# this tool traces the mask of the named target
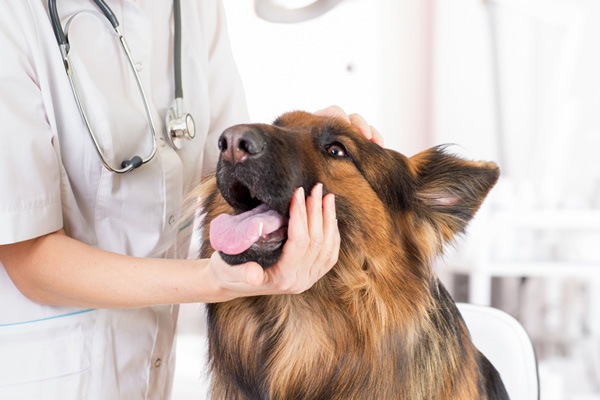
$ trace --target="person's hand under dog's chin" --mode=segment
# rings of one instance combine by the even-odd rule
[[[308,289],[334,266],[338,259],[340,239],[335,210],[335,199],[333,194],[323,195],[323,184],[317,184],[312,190],[311,194],[307,199],[302,188],[297,189],[290,205],[290,216],[288,228],[288,239],[284,244],[280,259],[272,266],[265,269],[256,262],[249,262],[237,265],[231,265],[225,262],[216,251],[210,259],[211,269],[223,290],[231,292],[231,298],[269,294],[295,294],[304,292]]]

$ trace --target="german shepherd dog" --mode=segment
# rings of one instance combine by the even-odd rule
[[[324,193],[334,193],[341,243],[338,263],[311,288],[302,294],[259,296],[208,305],[210,367],[212,375],[211,398],[218,400],[288,400],[303,399],[384,400],[388,399],[427,400],[509,399],[496,369],[472,344],[468,330],[452,298],[434,274],[430,263],[457,234],[462,232],[500,176],[495,163],[467,161],[447,153],[443,147],[435,147],[409,158],[366,140],[356,128],[340,119],[319,117],[305,112],[288,112],[271,124],[236,125],[226,130],[218,140],[221,153],[216,174],[201,185],[204,218],[202,236],[209,238],[209,224],[222,213],[233,215],[235,228],[242,231],[257,215],[263,218],[259,240],[234,251],[220,251],[223,258],[232,265],[254,260],[267,269],[277,261],[286,238],[286,219],[295,189],[302,186],[307,194],[316,183],[323,183]],[[203,241],[201,257],[205,258],[228,244]]]

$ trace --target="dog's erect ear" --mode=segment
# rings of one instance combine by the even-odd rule
[[[433,147],[410,158],[410,164],[417,186],[416,191],[417,209],[421,211],[424,217],[429,219],[442,230],[446,239],[450,239],[455,233],[463,232],[467,224],[475,214],[490,190],[498,180],[499,174],[499,168],[495,163],[487,162],[467,161],[444,151],[444,147]]]

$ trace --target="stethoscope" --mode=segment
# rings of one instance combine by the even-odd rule
[[[157,143],[156,130],[149,103],[139,76],[134,64],[129,47],[119,28],[119,23],[115,15],[108,5],[102,0],[93,0],[113,27],[117,35],[128,60],[143,101],[152,136],[153,146],[151,151],[145,158],[135,155],[131,158],[122,162],[120,168],[115,168],[108,162],[92,128],[87,115],[82,104],[80,93],[75,82],[73,67],[69,57],[70,46],[67,35],[63,29],[58,14],[55,0],[48,0],[50,17],[63,60],[65,69],[80,113],[102,162],[105,167],[111,172],[121,174],[129,172],[152,160],[157,151]],[[174,0],[174,64],[175,98],[174,104],[169,110],[166,117],[167,135],[168,140],[175,149],[181,149],[185,138],[190,140],[195,137],[195,124],[192,116],[184,111],[183,102],[181,63],[181,12],[179,0]]]

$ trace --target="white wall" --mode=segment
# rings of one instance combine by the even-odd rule
[[[430,71],[428,33],[430,0],[347,0],[332,11],[315,20],[293,25],[274,24],[258,19],[253,13],[253,2],[246,0],[225,0],[234,53],[245,85],[252,119],[256,122],[269,122],[283,112],[299,109],[313,111],[334,104],[340,105],[348,112],[361,114],[384,135],[387,146],[408,154],[421,150],[431,142],[429,77]]]
[[[434,130],[435,141],[455,141],[474,153],[500,162],[504,176],[531,186],[540,198],[532,200],[533,205],[542,207],[559,205],[586,206],[598,203],[600,168],[588,162],[600,138],[599,98],[600,80],[596,72],[600,66],[600,53],[595,39],[600,33],[597,22],[600,17],[600,3],[593,0],[522,0],[495,0],[499,43],[498,49],[500,73],[501,125],[499,129],[494,101],[493,73],[489,15],[484,2],[479,0],[436,0],[434,68]],[[497,137],[501,133],[505,152],[498,147]]]

